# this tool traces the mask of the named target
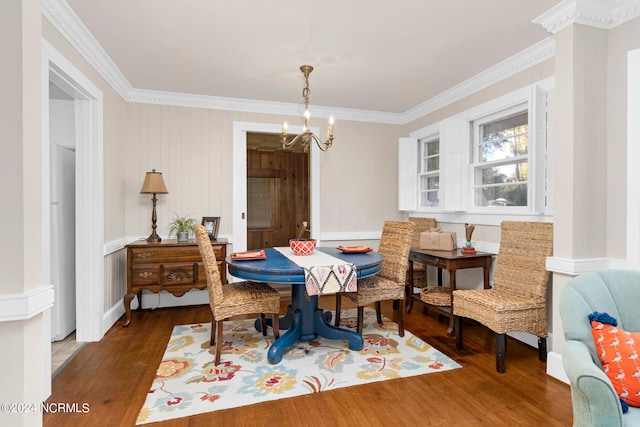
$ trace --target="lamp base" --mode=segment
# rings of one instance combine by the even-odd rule
[[[161,242],[161,240],[160,236],[155,233],[152,233],[146,240],[147,242],[152,243],[157,243]]]

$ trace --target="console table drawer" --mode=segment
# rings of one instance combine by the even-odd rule
[[[140,285],[155,284],[160,282],[160,267],[157,265],[142,265],[130,268],[130,273],[131,277],[129,279],[132,285]]]
[[[131,263],[136,264],[141,263],[146,264],[150,263],[173,262],[193,261],[197,262],[202,260],[197,246],[191,247],[177,247],[170,250],[161,247],[147,248],[131,248],[132,255]],[[226,255],[225,246],[215,245],[213,247],[216,258],[219,262],[223,262]]]
[[[185,283],[194,283],[198,282],[198,272],[197,263],[185,264],[172,264],[162,265],[162,285],[177,285]],[[206,281],[206,275],[205,277],[205,283]]]

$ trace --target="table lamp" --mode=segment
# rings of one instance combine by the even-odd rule
[[[140,191],[141,194],[153,194],[152,203],[153,201],[152,222],[152,233],[146,240],[149,242],[156,243],[161,241],[161,239],[156,232],[157,224],[156,205],[157,201],[156,194],[168,194],[168,191],[163,181],[162,174],[154,169],[150,172],[146,172],[144,183]]]

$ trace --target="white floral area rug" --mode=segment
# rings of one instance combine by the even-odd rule
[[[364,346],[360,351],[349,350],[347,341],[320,338],[310,341],[299,341],[285,351],[281,362],[273,365],[267,361],[267,351],[273,339],[271,328],[266,338],[254,329],[254,320],[224,321],[224,340],[220,365],[214,366],[214,348],[209,346],[211,324],[194,324],[175,327],[144,404],[137,418],[137,425],[166,420],[273,400],[286,398],[378,381],[426,374],[460,368],[461,366],[420,339],[405,331],[405,337],[399,337],[396,324],[383,317],[383,325],[376,324],[374,310],[365,309],[363,330]],[[343,312],[341,326],[355,330],[356,324],[355,310]]]

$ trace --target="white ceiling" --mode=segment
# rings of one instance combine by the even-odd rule
[[[530,22],[561,0],[279,0],[269,2],[262,0],[113,0],[105,1],[65,0],[133,87],[139,89],[286,103],[301,103],[303,82],[300,65],[309,64],[315,68],[310,77],[310,104],[391,113],[402,113],[462,82],[548,37],[548,33],[539,25]]]

